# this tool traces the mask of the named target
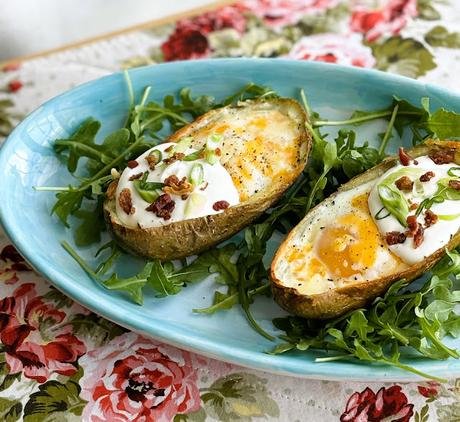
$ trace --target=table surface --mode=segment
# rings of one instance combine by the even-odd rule
[[[274,375],[216,361],[143,338],[93,314],[59,293],[40,276],[28,270],[27,266],[0,229],[0,414],[3,420],[52,421],[202,421],[206,420],[249,421],[261,419],[287,421],[460,421],[460,379],[444,384],[423,381],[406,384],[313,381]],[[51,97],[74,86],[123,68],[171,60],[231,56],[287,56],[295,59],[316,60],[375,68],[438,84],[460,92],[460,33],[456,32],[460,15],[460,7],[455,0],[432,1],[420,0],[360,1],[322,0],[245,0],[193,18],[184,18],[176,23],[132,32],[19,63],[9,63],[0,72],[0,138],[5,136],[23,116]]]

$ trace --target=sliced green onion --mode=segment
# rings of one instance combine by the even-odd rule
[[[460,214],[452,214],[450,215],[438,215],[438,217],[440,220],[444,220],[449,221],[454,220],[460,217]]]
[[[445,220],[449,221],[454,220],[460,217],[460,214],[452,214],[450,215],[438,215],[438,218],[441,220]]]
[[[193,161],[197,160],[201,158],[204,151],[204,149],[199,149],[201,150],[196,151],[185,156],[182,161]]]
[[[381,220],[386,218],[390,216],[392,214],[384,207],[383,207],[375,214],[374,218],[377,220]],[[385,215],[381,215],[383,211],[387,211],[387,214]]]
[[[222,137],[221,135],[213,134],[209,136],[206,143],[206,149],[210,150],[214,150],[220,146],[221,141]]]
[[[400,223],[403,227],[407,227],[407,222],[406,220],[409,213],[409,205],[407,200],[401,192],[397,189],[385,184],[380,184],[378,187],[378,191],[380,199],[383,205]]]
[[[455,172],[460,172],[460,167],[453,167],[448,170],[447,174],[452,177],[460,178],[460,174],[455,174]]]
[[[205,153],[205,161],[210,164],[213,165],[219,161],[219,158],[214,150],[206,150]]]
[[[147,179],[149,172],[145,172],[142,179],[134,180],[133,185],[138,193],[144,201],[151,203],[155,201],[161,194],[162,192],[161,190],[164,184],[160,182],[147,182]]]
[[[180,139],[174,147],[173,152],[174,153],[182,153],[186,151],[190,146],[193,139],[192,137],[184,137]]]
[[[190,178],[191,183],[195,186],[197,186],[201,184],[204,180],[204,172],[203,165],[199,163],[195,164],[194,164],[191,170],[189,178]]]
[[[163,157],[162,152],[160,150],[156,150],[156,149],[152,151],[147,155],[150,157],[154,157],[155,159],[155,164],[158,164],[161,160],[162,162]]]

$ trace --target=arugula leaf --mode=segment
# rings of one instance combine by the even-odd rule
[[[75,230],[74,235],[74,240],[77,247],[86,246],[101,241],[101,232],[106,230],[104,219],[102,213],[102,206],[103,202],[100,197],[94,208],[89,210],[81,209],[76,210],[73,215],[82,221]]]
[[[338,352],[338,354],[317,359],[318,362],[351,358],[388,364],[416,373],[425,377],[440,380],[437,376],[422,373],[400,362],[404,350],[399,348],[406,345],[409,349],[406,353],[414,352],[431,359],[460,358],[458,352],[444,345],[441,340],[447,335],[460,336],[460,316],[455,312],[455,308],[460,302],[460,290],[452,290],[454,280],[460,275],[460,252],[455,251],[450,253],[432,269],[433,275],[419,291],[409,291],[404,280],[394,283],[383,297],[378,297],[368,309],[359,309],[323,324],[316,321],[307,320],[297,317],[290,317],[273,320],[274,325],[287,334],[280,336],[285,343],[269,353],[282,353],[293,348],[304,350],[311,348]]]
[[[457,138],[460,137],[460,114],[450,111],[448,111],[443,108],[442,107],[428,117],[426,125],[427,129],[434,133],[441,139]]]
[[[102,124],[92,118],[87,118],[79,127],[68,139],[57,139],[53,145],[56,154],[67,161],[67,168],[70,173],[74,173],[76,171],[80,158],[86,157],[97,160],[104,156],[103,147],[95,143],[95,138]]]

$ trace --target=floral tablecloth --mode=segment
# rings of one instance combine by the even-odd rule
[[[303,380],[255,371],[212,360],[141,337],[99,317],[71,301],[30,270],[0,229],[0,420],[5,421],[202,421],[206,420],[251,421],[261,419],[287,421],[460,421],[460,379],[442,385],[434,382],[422,382],[409,384],[340,382]],[[203,15],[180,20],[174,24],[131,33],[33,60],[5,65],[0,73],[0,138],[5,136],[21,118],[45,100],[78,84],[122,68],[170,60],[233,56],[280,56],[303,60],[314,60],[380,69],[435,83],[460,92],[460,34],[457,30],[460,19],[460,3],[456,0],[403,0],[377,1],[305,0],[245,0]]]

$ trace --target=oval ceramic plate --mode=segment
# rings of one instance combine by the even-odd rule
[[[390,367],[347,362],[314,363],[315,353],[292,353],[275,356],[264,353],[274,345],[252,330],[238,307],[209,316],[192,314],[192,308],[205,307],[211,303],[214,289],[210,280],[186,288],[176,296],[158,300],[152,291],[147,292],[143,306],[135,305],[123,295],[106,290],[91,280],[61,246],[60,242],[66,240],[72,243],[72,235],[50,212],[54,202],[54,194],[34,191],[31,186],[65,185],[73,180],[54,154],[51,146],[53,139],[66,137],[88,116],[102,121],[102,135],[122,126],[130,101],[123,76],[119,73],[80,86],[48,102],[26,118],[14,131],[0,150],[0,191],[2,195],[0,217],[6,231],[17,248],[34,267],[64,293],[100,315],[147,336],[215,358],[255,368],[298,376],[323,379],[410,380],[412,375]],[[312,106],[324,118],[345,116],[357,109],[374,109],[388,105],[393,94],[418,104],[423,96],[430,97],[433,109],[441,106],[460,111],[460,98],[442,89],[408,79],[379,72],[317,63],[280,60],[218,59],[164,64],[132,70],[130,74],[138,96],[146,85],[152,85],[151,98],[159,99],[184,87],[191,87],[194,95],[205,94],[221,99],[251,81],[272,87],[285,97],[297,97],[300,87],[304,89]],[[455,360],[441,361],[414,359],[405,362],[424,372],[447,377],[460,375],[460,362]],[[253,310],[256,318],[267,331],[275,333],[270,321],[283,313],[269,298],[258,298]],[[359,127],[358,134],[361,139],[376,143],[376,131],[369,131],[369,127]],[[94,264],[93,256],[98,246],[77,250],[90,264]],[[124,267],[133,270],[141,264],[139,259],[126,257]],[[279,243],[279,239],[271,245],[273,251]]]

